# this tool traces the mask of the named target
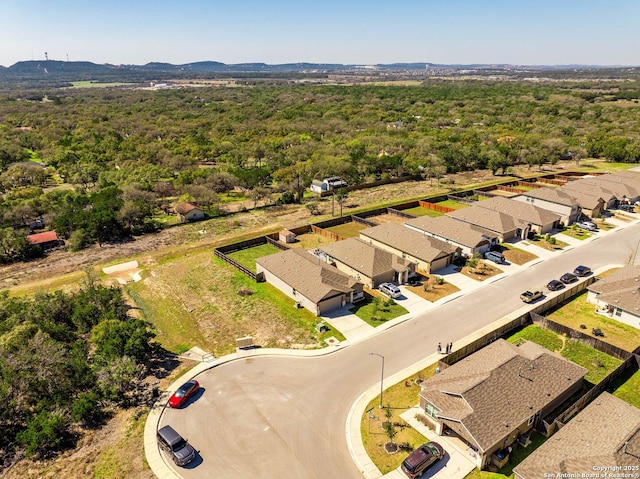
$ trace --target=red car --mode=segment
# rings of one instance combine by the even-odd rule
[[[197,392],[200,387],[198,381],[194,380],[190,380],[178,388],[174,394],[169,398],[168,405],[173,408],[180,408]]]

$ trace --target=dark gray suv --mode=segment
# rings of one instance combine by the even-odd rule
[[[189,463],[195,459],[195,451],[192,446],[175,431],[171,426],[167,425],[158,430],[157,435],[158,445],[169,454],[176,465],[183,466]]]

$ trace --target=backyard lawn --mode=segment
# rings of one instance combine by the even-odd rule
[[[261,245],[255,246],[227,254],[227,256],[244,266],[248,269],[255,272],[256,270],[256,259],[261,257],[266,256],[280,252],[280,249],[268,243],[266,243]]]
[[[592,328],[599,328],[604,334],[603,340],[611,344],[619,347],[627,351],[633,351],[636,347],[640,346],[640,330],[603,315],[595,312],[595,305],[587,302],[587,291],[584,292],[574,297],[566,303],[562,303],[546,313],[546,316],[551,320],[587,334],[592,334]],[[580,327],[585,325],[585,329]]]
[[[457,202],[452,200],[445,200],[440,202],[436,203],[437,205],[450,208],[455,209],[455,210],[469,207],[469,205],[464,203]]]
[[[613,395],[631,404],[637,408],[640,408],[640,370],[636,370],[634,374],[627,378],[623,378],[624,380],[621,384],[617,385]]]
[[[522,339],[531,341],[559,354],[569,360],[584,367],[588,370],[585,380],[593,384],[597,384],[607,375],[620,365],[622,361],[576,341],[564,338],[553,332],[544,329],[536,325],[529,325],[508,338],[508,341],[515,343]]]
[[[360,231],[368,227],[359,223],[353,222],[349,222],[341,225],[334,226],[326,229],[345,238],[359,237]]]
[[[405,213],[413,215],[417,217],[424,216],[438,217],[443,215],[444,213],[420,206],[417,207],[401,210]]]

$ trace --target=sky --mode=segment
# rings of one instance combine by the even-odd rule
[[[423,62],[446,64],[502,63],[520,65],[640,65],[640,0],[285,0],[0,0],[0,65],[7,67],[19,61],[48,59],[117,64],[145,64],[151,62],[182,64],[200,61],[217,61],[229,64],[251,62],[274,64],[302,62],[356,64]]]

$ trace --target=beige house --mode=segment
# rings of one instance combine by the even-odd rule
[[[456,435],[469,446],[469,453],[475,460],[478,467],[484,468],[491,463],[502,464],[508,454],[508,447],[517,441],[525,443],[528,439],[527,433],[541,420],[580,389],[587,370],[532,342],[525,342],[518,345],[499,339],[423,382],[420,394],[420,405],[438,435]]]
[[[513,217],[507,214],[497,210],[482,208],[479,206],[475,205],[446,213],[446,216],[468,223],[473,226],[478,227],[491,232],[497,237],[500,243],[515,237],[518,227]]]
[[[205,218],[205,213],[203,209],[197,206],[190,203],[181,203],[176,206],[175,210],[179,217],[181,222],[189,222],[194,221],[201,220]]]
[[[522,202],[556,213],[561,216],[561,220],[564,225],[568,225],[574,223],[580,218],[581,210],[580,206],[573,196],[567,192],[559,188],[546,187],[524,192],[522,195],[515,196],[510,199]]]
[[[360,239],[374,246],[387,251],[395,255],[403,258],[415,264],[416,270],[428,273],[444,268],[453,262],[461,253],[461,248],[417,231],[395,223],[387,223],[360,231]]]
[[[370,287],[375,289],[380,283],[391,282],[404,284],[415,271],[415,264],[409,261],[357,238],[349,238],[327,245],[320,246],[319,250],[326,254],[327,263],[333,263],[341,271]]]
[[[557,227],[560,220],[560,215],[551,211],[529,204],[512,200],[504,197],[494,197],[489,199],[476,202],[474,206],[500,212],[512,218],[515,223],[516,229],[515,237],[521,239],[526,239],[529,232],[534,232],[538,234],[545,234],[550,232]]]
[[[588,286],[587,301],[595,305],[598,313],[634,327],[640,329],[640,266],[627,265],[603,279],[597,281]]]
[[[464,256],[470,257],[476,254],[481,254],[489,250],[492,246],[498,242],[498,238],[496,234],[490,231],[477,227],[465,222],[446,216],[435,217],[424,216],[417,218],[408,220],[405,224],[406,227],[453,245],[460,248]]]
[[[581,180],[567,182],[562,188],[565,191],[569,193],[576,193],[602,199],[603,203],[602,209],[614,208],[618,200],[618,199],[612,191],[595,182],[591,181],[592,178],[579,179]],[[587,202],[580,202],[580,205],[585,213],[593,217],[594,215],[585,210],[594,209],[588,205],[590,204],[582,204]]]
[[[617,474],[636,474],[640,473],[640,410],[624,401],[608,393],[604,392],[573,418],[535,451],[514,468],[515,479],[542,479],[545,472],[556,471],[568,474],[564,477],[596,477],[632,477]]]
[[[319,258],[302,249],[290,249],[278,253],[256,259],[257,272],[264,274],[265,280],[293,299],[298,307],[303,307],[317,315],[322,315],[353,301],[354,294],[362,292],[362,284],[328,264]]]

